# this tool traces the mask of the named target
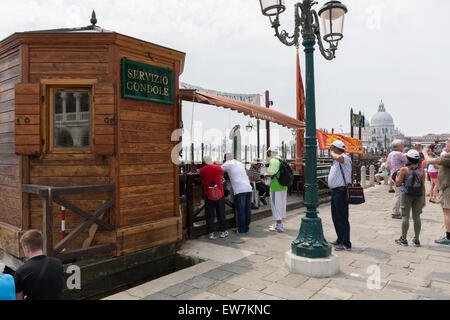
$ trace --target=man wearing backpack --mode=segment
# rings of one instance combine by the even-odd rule
[[[420,216],[426,204],[425,195],[425,175],[424,171],[420,166],[420,154],[415,150],[409,150],[406,155],[408,163],[406,167],[401,168],[396,179],[396,186],[400,188],[401,196],[400,203],[401,201],[402,227],[402,235],[399,239],[395,241],[398,245],[408,246],[407,236],[411,210],[414,223],[414,228],[415,236],[412,241],[413,245],[420,248],[420,242],[419,238],[421,229],[421,221]]]
[[[204,161],[207,165],[200,170],[200,178],[204,186],[205,198],[205,217],[208,234],[210,240],[215,240],[214,227],[214,219],[215,211],[220,225],[220,238],[227,238],[229,235],[227,229],[227,225],[225,213],[225,200],[222,182],[223,172],[221,166],[217,165],[214,165],[210,156],[205,156]]]
[[[285,161],[278,154],[278,148],[274,147],[270,147],[267,152],[267,155],[270,160],[268,169],[265,175],[266,177],[271,178],[270,187],[271,208],[272,208],[273,219],[277,223],[269,227],[270,232],[284,232],[282,220],[286,218],[286,208],[287,200],[288,183],[282,183],[287,184],[286,186],[282,185],[279,181],[283,178],[286,179],[286,175],[282,177],[282,169],[287,170]],[[285,173],[289,174],[288,172]]]

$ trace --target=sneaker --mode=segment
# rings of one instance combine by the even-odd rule
[[[336,241],[334,242],[327,242],[331,245],[333,246],[337,246],[340,244]]]
[[[412,243],[413,243],[415,247],[421,247],[420,241],[418,239],[414,238],[412,239]]]
[[[269,229],[269,231],[274,232],[284,232],[284,228],[283,225],[273,225],[275,226],[271,226]]]
[[[389,190],[389,193],[395,193],[395,190]]]
[[[209,240],[215,240],[216,238],[215,239],[215,234],[214,233],[210,233],[209,236]]]
[[[399,238],[401,239],[395,240],[395,242],[396,244],[404,246],[408,246],[408,242],[405,238],[401,237]]]
[[[229,236],[229,232],[227,231],[223,231],[225,232],[221,232],[220,237],[221,238],[227,238]]]
[[[401,220],[402,218],[401,214],[393,214],[392,217],[393,219],[397,219]]]
[[[351,249],[350,247],[346,247],[345,245],[338,244],[340,245],[337,245],[333,248],[337,251],[350,251]]]
[[[446,245],[450,245],[450,239],[447,239],[447,236],[442,237],[444,238],[435,241],[436,244]]]

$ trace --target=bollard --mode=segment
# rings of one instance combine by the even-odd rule
[[[375,185],[375,167],[376,166],[372,165],[369,167],[370,179],[370,187],[374,187]]]
[[[361,166],[361,185],[363,188],[367,188],[366,177],[366,166]]]

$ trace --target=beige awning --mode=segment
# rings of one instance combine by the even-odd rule
[[[180,93],[182,100],[204,104],[213,105],[233,110],[251,117],[261,120],[266,120],[291,129],[300,129],[305,128],[305,123],[277,111],[260,106],[213,95],[206,94],[198,92],[192,89],[180,89]]]

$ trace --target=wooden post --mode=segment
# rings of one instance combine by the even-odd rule
[[[44,254],[48,256],[53,256],[53,206],[52,202],[51,195],[50,195],[43,200],[43,237],[44,242],[43,244]]]
[[[257,123],[257,158],[260,158],[260,121],[258,118]]]
[[[248,153],[248,147],[246,144],[245,149],[245,153],[244,164],[245,169],[247,165]]]
[[[270,141],[270,121],[266,121],[266,126],[267,134],[266,138],[267,146],[268,149],[271,146]],[[266,91],[266,98],[265,96],[266,104],[266,108],[270,109],[270,105],[272,104],[270,100],[270,96],[269,91]]]
[[[205,152],[205,147],[203,142],[201,145],[201,162],[203,162],[203,160]]]
[[[193,193],[193,176],[188,174],[186,176],[186,202],[187,208],[186,212],[187,216],[186,215],[187,233],[188,239],[191,239],[193,227],[193,204],[194,200]]]

